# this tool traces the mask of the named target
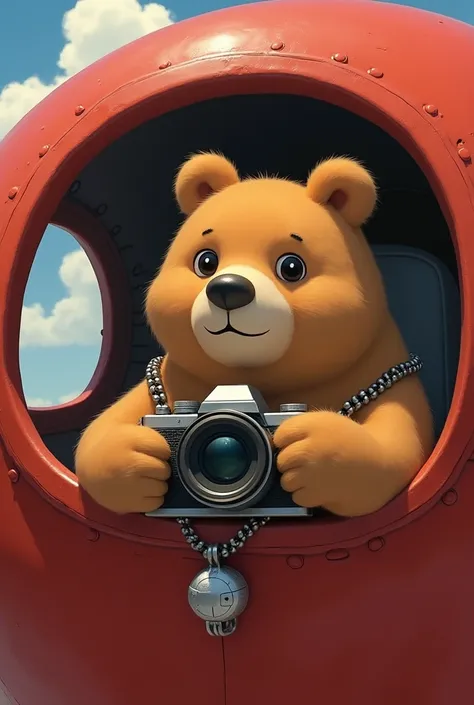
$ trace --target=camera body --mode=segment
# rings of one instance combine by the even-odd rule
[[[312,511],[295,505],[290,495],[280,487],[280,474],[276,467],[276,452],[272,443],[272,435],[276,428],[287,419],[307,411],[305,404],[282,404],[279,412],[270,412],[260,392],[249,385],[222,385],[215,388],[203,402],[180,400],[175,402],[173,413],[159,413],[142,417],[140,424],[157,430],[167,441],[171,450],[170,464],[172,472],[164,504],[157,510],[146,515],[161,517],[180,517],[223,518],[259,516],[280,517],[311,516]]]

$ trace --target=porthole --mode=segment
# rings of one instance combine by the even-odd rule
[[[20,367],[25,398],[28,408],[59,407],[78,399],[87,388],[94,375],[101,354],[103,321],[102,303],[98,280],[90,259],[73,234],[61,227],[50,225],[46,229],[35,257],[24,296],[20,332]]]
[[[64,199],[45,231],[32,266],[24,296],[20,332],[20,368],[26,405],[38,431],[43,435],[80,432],[101,410],[114,401],[120,392],[130,353],[131,329],[131,304],[127,275],[111,235],[103,224],[80,204]]]

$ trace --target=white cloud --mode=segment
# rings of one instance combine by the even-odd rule
[[[36,397],[26,397],[26,401],[29,408],[45,407],[52,406],[53,404],[52,400]]]
[[[65,43],[57,62],[59,72],[50,83],[43,83],[37,76],[31,76],[22,83],[13,82],[5,86],[0,93],[0,139],[31,109],[48,94],[70,77],[91,63],[120,47],[138,38],[172,23],[171,12],[164,6],[153,1],[142,6],[137,0],[78,0],[75,6],[64,15],[62,24]]]
[[[77,398],[82,392],[78,391],[74,391],[74,392],[64,395],[60,396],[58,399],[58,403],[60,404],[64,404]]]
[[[77,398],[82,392],[76,391],[69,394],[63,395],[56,400],[47,399],[38,397],[32,397],[26,396],[26,400],[28,408],[34,408],[49,407],[55,405],[59,405],[64,404],[72,400]]]
[[[98,282],[90,261],[82,248],[65,255],[59,269],[59,277],[67,291],[66,296],[57,302],[49,315],[41,303],[23,306],[20,331],[20,348],[39,346],[43,347],[81,345],[101,345],[101,330],[103,326],[102,306]]]

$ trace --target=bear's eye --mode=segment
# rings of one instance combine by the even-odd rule
[[[216,272],[219,262],[217,254],[211,250],[203,250],[196,255],[194,261],[194,271],[198,276],[203,278],[211,276]]]
[[[306,266],[303,260],[298,255],[289,253],[282,256],[277,260],[276,267],[276,275],[282,280],[288,282],[297,282],[302,280],[306,274]]]

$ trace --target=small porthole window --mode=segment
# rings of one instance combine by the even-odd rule
[[[79,397],[87,387],[95,372],[100,356],[102,344],[103,313],[98,278],[86,253],[72,233],[61,227],[49,225],[46,229],[37,251],[26,287],[23,304],[20,331],[20,367],[25,398],[28,408],[44,408],[64,405]]]

